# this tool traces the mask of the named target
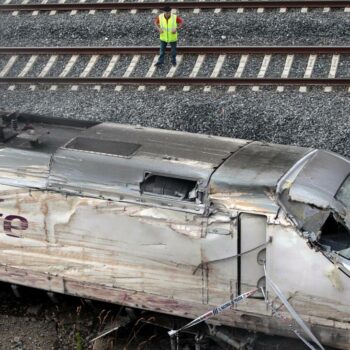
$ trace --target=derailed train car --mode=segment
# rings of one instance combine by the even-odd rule
[[[263,288],[268,299],[278,305],[277,297],[265,281],[264,264],[267,273],[280,288],[291,304],[321,342],[342,349],[350,348],[350,161],[333,153],[318,150],[108,123],[89,123],[18,114],[2,116],[0,131],[0,280],[8,282],[190,318],[194,318],[216,305],[258,286]],[[289,326],[274,318],[263,297],[257,295],[219,315],[210,322],[274,334],[291,336]],[[288,320],[289,315],[281,306],[280,310]]]

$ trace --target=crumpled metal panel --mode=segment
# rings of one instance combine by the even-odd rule
[[[201,164],[194,161],[188,162],[180,160],[176,162],[172,162],[167,159],[152,157],[136,156],[129,158],[84,152],[70,149],[71,150],[59,149],[53,157],[50,181],[50,186],[64,184],[68,183],[72,185],[76,184],[77,187],[88,188],[95,185],[103,187],[113,187],[123,187],[128,191],[134,189],[139,191],[141,181],[143,181],[145,172],[152,172],[158,174],[165,174],[169,176],[202,180],[204,184],[213,170],[210,164]]]
[[[34,151],[11,148],[2,148],[0,151],[0,180],[1,184],[8,185],[43,189],[46,188],[48,180],[51,154],[35,152]]]
[[[85,195],[117,200],[148,202],[184,208],[190,207],[194,210],[203,210],[205,204],[198,204],[194,202],[185,201],[159,196],[143,194],[140,193],[140,184],[144,178],[145,172],[151,172],[155,173],[194,179],[205,186],[205,185],[213,169],[200,167],[192,164],[187,166],[183,163],[172,164],[167,160],[140,157],[126,158],[73,150],[66,150],[60,149],[54,156],[51,166],[51,170],[49,184],[50,189]]]
[[[310,243],[317,242],[320,244],[322,252],[330,261],[346,274],[350,272],[346,262],[342,262],[338,255],[337,248],[322,241],[322,236],[329,234],[329,228],[325,228],[325,233],[323,230],[327,219],[331,216],[341,225],[345,225],[349,231],[350,225],[349,214],[350,210],[335,197],[340,187],[350,172],[350,161],[332,152],[320,150],[315,150],[299,162],[282,178],[277,187],[278,201],[287,214],[293,221],[301,231],[304,237],[308,239]],[[337,232],[332,232],[339,239],[345,239],[337,236]]]
[[[225,200],[227,208],[235,206],[235,203],[241,207],[251,207],[253,211],[258,210],[269,211],[277,209],[274,199],[274,192],[279,179],[301,158],[311,150],[299,147],[267,144],[256,142],[252,142],[241,149],[229,157],[217,171],[213,175],[211,179],[209,192],[212,199],[218,201]]]
[[[232,192],[215,193],[209,195],[210,202],[214,204],[215,208],[220,208],[221,211],[228,212],[242,211],[249,212],[257,212],[265,214],[272,213],[276,214],[279,208],[278,204],[274,200],[274,195],[268,191],[262,192],[260,193],[256,191],[256,189],[251,190],[247,189],[243,191],[234,191],[234,188]]]
[[[336,195],[336,198],[342,203],[350,210],[350,173],[342,184]]]
[[[305,148],[290,146],[267,144],[259,142],[252,142],[235,153],[225,161],[223,165],[216,171],[211,180],[210,189],[211,193],[232,191],[233,188],[262,188],[266,189],[271,188],[275,188],[279,179],[286,172],[301,158],[311,150]]]
[[[347,208],[346,210],[346,214],[344,219],[347,226],[348,227],[350,228],[350,208]]]
[[[92,152],[61,147],[54,155],[52,162],[49,185],[49,189],[70,191],[69,192],[120,200],[137,200],[145,203],[149,201],[160,205],[169,205],[175,208],[186,209],[191,208],[196,211],[204,211],[205,204],[174,200],[157,196],[150,197],[146,194],[140,195],[140,184],[144,179],[146,173],[189,179],[197,181],[199,191],[206,191],[207,184],[214,170],[228,157],[234,152],[247,143],[247,141],[237,140],[185,133],[107,123],[103,123],[85,131],[81,135],[84,139],[91,138],[91,143],[95,140],[111,140],[123,143],[131,142],[140,146],[131,156],[120,156],[111,154]]]
[[[314,205],[320,208],[326,208],[331,207],[334,201],[334,197],[337,191],[346,177],[350,172],[350,161],[332,152],[322,150],[318,150],[314,155],[305,165],[299,173],[292,185],[289,192],[290,200],[297,201]]]

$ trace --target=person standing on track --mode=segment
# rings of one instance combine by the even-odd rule
[[[169,43],[171,47],[171,55],[172,65],[176,67],[176,51],[178,35],[178,30],[182,28],[183,24],[183,19],[176,15],[171,13],[171,7],[167,6],[163,8],[163,13],[158,16],[154,21],[155,26],[160,34],[160,53],[158,61],[155,65],[159,68],[164,62],[165,49]]]

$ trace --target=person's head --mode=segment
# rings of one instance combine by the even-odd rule
[[[164,13],[164,15],[167,19],[168,18],[171,16],[171,8],[170,6],[166,6],[162,9]]]

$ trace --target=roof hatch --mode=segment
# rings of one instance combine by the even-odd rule
[[[119,141],[109,140],[96,139],[85,137],[76,137],[67,144],[65,148],[91,152],[101,153],[114,155],[128,157],[132,155],[139,149],[141,145],[133,143]]]

